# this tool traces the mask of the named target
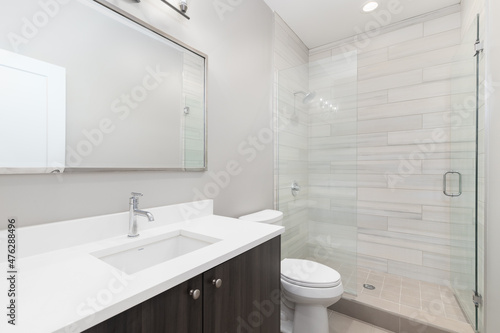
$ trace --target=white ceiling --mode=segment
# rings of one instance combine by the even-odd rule
[[[376,15],[390,14],[390,24],[460,3],[460,0],[378,0],[379,6],[375,12],[368,14],[362,12],[361,7],[369,0],[264,0],[272,10],[276,11],[279,15],[301,39],[306,45],[310,49],[357,34],[356,30],[364,33],[366,27],[377,23]],[[388,4],[398,4],[399,13],[389,11]],[[389,21],[384,18],[384,26]]]

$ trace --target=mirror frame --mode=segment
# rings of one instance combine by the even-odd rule
[[[136,17],[116,6],[104,0],[91,0],[141,26],[158,35],[176,44],[185,49],[198,55],[204,59],[204,108],[203,112],[204,116],[204,166],[197,168],[176,167],[168,168],[132,168],[126,167],[120,168],[112,167],[108,168],[104,167],[98,167],[94,168],[90,167],[65,167],[63,174],[66,173],[78,173],[101,172],[120,172],[143,171],[178,171],[197,172],[208,171],[208,146],[207,141],[208,137],[207,118],[207,85],[208,63],[208,56],[160,30]]]

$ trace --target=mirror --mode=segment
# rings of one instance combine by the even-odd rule
[[[14,99],[12,93],[0,95],[0,122],[8,125],[11,133],[20,133],[14,144],[0,134],[5,150],[0,148],[1,156],[8,154],[9,158],[0,158],[0,173],[23,173],[136,170],[178,170],[199,171],[206,170],[206,133],[205,118],[206,68],[207,56],[188,47],[103,0],[23,0],[10,3],[0,13],[1,29],[0,44],[0,73],[15,72],[5,59],[16,58],[15,63],[20,61],[37,62],[42,66],[58,69],[64,83],[53,84],[55,79],[15,66],[16,73],[31,72],[38,85],[24,81],[19,85]],[[53,113],[46,106],[48,98],[42,93],[48,89],[60,89],[55,94],[66,100],[63,112]],[[13,76],[0,75],[0,86],[12,86]],[[51,142],[57,146],[59,162],[50,158]],[[58,140],[54,140],[54,133],[64,133]],[[54,119],[61,127],[48,126]],[[34,101],[23,106],[22,100]],[[61,148],[66,155],[61,160]],[[61,106],[61,99],[54,103]],[[12,113],[18,116],[12,121]],[[45,146],[34,144],[44,142]]]

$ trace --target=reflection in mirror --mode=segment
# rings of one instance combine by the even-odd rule
[[[65,70],[66,69],[0,49],[0,157],[0,173],[6,174],[13,173],[30,173],[63,172],[65,163]]]
[[[203,170],[206,166],[205,137],[205,93],[206,57],[166,38],[163,34],[139,20],[131,21],[131,17],[106,2],[108,8],[92,0],[24,0],[11,3],[0,12],[1,27],[0,48],[53,65],[66,70],[66,120],[65,171],[118,170]],[[22,123],[27,124],[38,118],[27,116],[40,111],[34,107],[28,105]],[[11,160],[5,165],[3,160],[0,166],[16,168],[22,166]],[[23,131],[22,135],[29,136],[32,131]],[[2,78],[2,84],[11,84]],[[2,117],[6,110],[1,108]],[[17,124],[15,129],[23,127]]]

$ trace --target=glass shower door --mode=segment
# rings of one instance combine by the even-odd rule
[[[477,250],[478,172],[478,111],[479,73],[478,68],[480,53],[474,55],[474,46],[479,36],[479,18],[476,19],[465,35],[451,71],[452,109],[450,116],[451,169],[443,175],[443,193],[450,197],[450,279],[451,287],[466,317],[473,327],[477,330],[477,308],[472,300],[473,292],[478,290],[477,280]]]
[[[348,57],[345,53],[331,55],[305,64],[280,71],[278,76],[277,127],[278,138],[277,183],[277,208],[284,213],[285,233],[282,237],[282,258],[308,259],[331,267],[340,273],[345,292],[356,295],[357,269],[357,52],[352,52]]]

